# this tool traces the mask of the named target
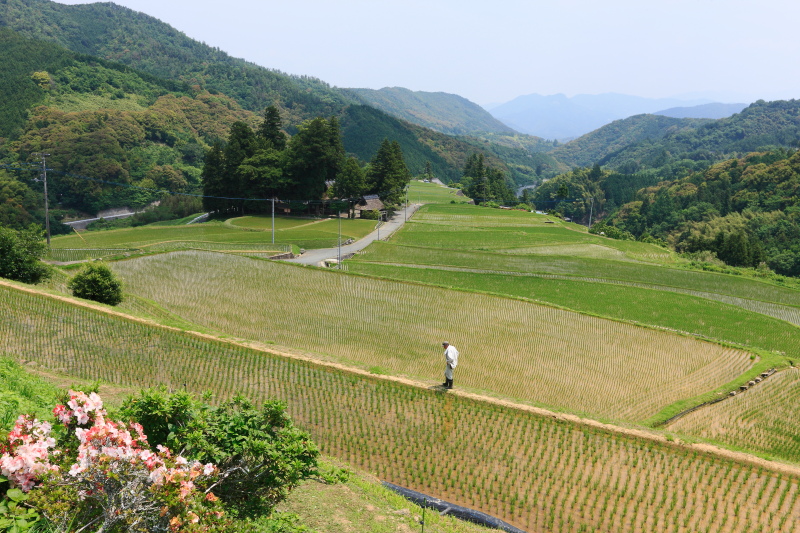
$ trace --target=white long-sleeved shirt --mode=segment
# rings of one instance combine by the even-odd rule
[[[457,349],[454,346],[450,345],[445,349],[444,355],[447,363],[451,368],[455,368],[457,366],[459,353]]]

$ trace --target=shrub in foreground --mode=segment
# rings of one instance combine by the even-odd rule
[[[79,272],[69,281],[68,288],[72,291],[74,296],[110,305],[118,305],[123,299],[122,283],[105,263],[99,262],[90,262],[83,266]]]
[[[216,407],[194,400],[186,393],[169,394],[161,390],[146,390],[138,397],[127,400],[121,410],[123,415],[142,424],[145,432],[161,439],[170,449],[180,449],[189,459],[216,464],[225,474],[219,480],[219,494],[225,503],[235,508],[241,514],[266,514],[287,497],[290,491],[302,480],[317,473],[318,448],[307,433],[296,427],[286,412],[286,404],[276,400],[265,401],[259,408],[243,397],[237,397]]]
[[[46,519],[51,529],[56,531],[139,532],[223,532],[229,524],[219,499],[212,492],[224,474],[214,465],[191,461],[161,446],[156,453],[151,451],[141,425],[110,420],[98,395],[72,391],[65,405],[57,405],[53,413],[62,425],[56,426],[22,414],[9,434],[0,461],[0,472],[12,484],[6,495],[9,502],[18,490],[27,493],[28,504]]]

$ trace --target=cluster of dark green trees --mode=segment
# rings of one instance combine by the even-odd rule
[[[517,203],[517,198],[515,192],[512,188],[506,173],[499,169],[487,166],[483,153],[472,153],[468,158],[464,168],[461,180],[461,188],[465,195],[471,198],[477,203],[495,203],[505,205],[513,205]]]
[[[623,235],[645,241],[656,239],[667,243],[679,252],[693,253],[706,252],[714,254],[718,259],[731,266],[754,267],[764,264],[777,273],[792,276],[800,275],[800,178],[800,152],[783,148],[730,159],[714,165],[703,171],[692,172],[679,179],[663,180],[651,173],[625,174],[595,167],[578,169],[544,183],[532,196],[537,208],[555,212],[586,224],[592,208],[595,222],[603,220],[606,236],[617,230]]]
[[[283,132],[279,111],[274,105],[266,108],[264,120],[256,131],[241,121],[232,125],[227,141],[215,143],[206,155],[203,172],[204,194],[204,206],[208,211],[223,213],[265,212],[271,208],[270,199],[286,200],[301,209],[335,198],[352,203],[365,194],[377,194],[387,204],[399,204],[411,176],[405,164],[399,142],[384,140],[369,165],[364,169],[358,159],[345,153],[338,120],[334,115],[328,119],[319,117],[305,122],[298,127],[296,134],[289,138]]]

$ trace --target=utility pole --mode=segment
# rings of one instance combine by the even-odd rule
[[[46,157],[50,155],[49,153],[34,153],[31,155],[41,156],[42,164],[42,176],[44,188],[45,221],[47,246],[50,248],[51,240],[51,234],[49,218],[49,203],[47,183],[47,178]]]
[[[339,231],[338,240],[338,261],[337,265],[338,269],[341,269],[341,216],[341,212],[339,209],[338,214],[338,233]]]
[[[272,204],[272,244],[276,243],[275,242],[275,199],[274,196],[271,200]]]
[[[589,227],[590,229],[592,224],[591,224],[593,212],[594,197],[592,197],[591,200],[590,214],[589,223]]]

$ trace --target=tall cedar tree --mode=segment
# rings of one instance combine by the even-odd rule
[[[264,120],[261,125],[257,133],[261,141],[268,147],[278,151],[283,151],[286,147],[286,136],[282,130],[282,123],[279,112],[276,106],[272,105],[266,108]]]
[[[236,211],[240,212],[244,211],[244,198],[248,196],[247,185],[247,179],[239,168],[246,159],[253,157],[258,146],[257,137],[251,128],[244,122],[235,122],[231,127],[228,141],[223,150],[224,156],[225,178],[230,196],[238,198],[230,203]]]
[[[369,177],[370,187],[381,199],[385,204],[400,204],[405,188],[410,181],[411,175],[404,161],[401,147],[397,141],[391,141],[384,139],[370,164]]]
[[[228,196],[227,184],[225,182],[225,171],[224,156],[221,143],[215,142],[205,156],[203,172],[203,207],[206,211],[213,212],[223,212],[228,210],[229,206],[227,201],[218,198]]]
[[[472,153],[468,158],[462,174],[465,194],[476,201],[486,201],[490,194],[488,183],[486,176],[486,169],[484,161],[484,155],[480,153]]]
[[[338,121],[334,116],[329,121],[319,117],[301,124],[297,133],[290,139],[286,151],[286,170],[292,181],[292,190],[288,192],[288,198],[298,200],[319,200],[327,190],[326,181],[335,180],[343,163],[344,157],[344,150],[341,139]]]
[[[283,196],[291,189],[291,180],[284,171],[284,161],[283,152],[286,147],[286,136],[281,129],[282,123],[278,109],[274,105],[266,108],[264,120],[256,132],[256,148],[253,155],[243,160],[237,169],[244,191],[244,198],[260,199],[254,202],[246,202],[245,207],[248,212],[266,212],[269,208],[269,203],[261,200]]]

